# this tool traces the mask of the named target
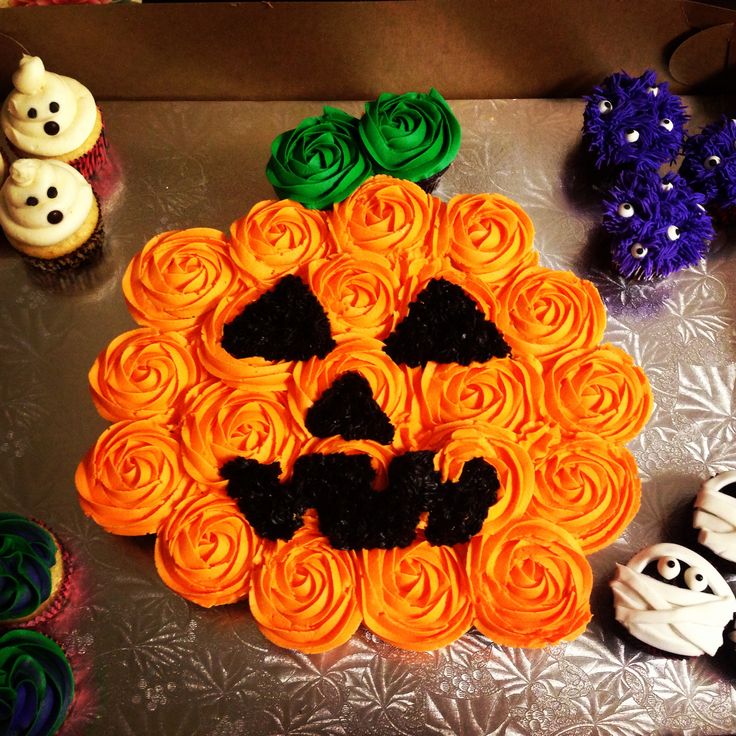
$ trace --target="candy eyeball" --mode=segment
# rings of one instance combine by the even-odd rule
[[[670,241],[677,241],[680,237],[680,230],[678,226],[674,225],[670,225],[667,229],[667,236]]]
[[[680,573],[680,561],[673,557],[661,557],[657,563],[657,571],[662,578],[666,580],[674,580]]]
[[[702,592],[708,587],[708,583],[705,574],[696,567],[689,567],[684,574],[684,579],[685,583],[689,589],[698,592]]]
[[[647,88],[647,92],[655,97],[659,94],[659,88],[656,86],[651,86]]]
[[[612,104],[609,100],[605,99],[600,101],[598,105],[598,109],[601,114],[605,114],[611,112],[613,108]]]
[[[625,202],[620,204],[617,211],[619,215],[624,218],[628,218],[632,217],[635,213],[634,208],[631,203]]]
[[[638,141],[640,136],[639,132],[635,129],[628,129],[625,133],[625,140],[629,143],[634,143]]]
[[[640,243],[636,243],[631,246],[630,252],[632,257],[638,260],[645,258],[648,253],[648,249]]]
[[[674,125],[672,121],[668,118],[663,118],[659,123],[660,126],[669,132],[670,132],[674,129]]]
[[[711,170],[717,167],[721,162],[720,157],[716,155],[712,155],[707,157],[704,161],[704,167]]]

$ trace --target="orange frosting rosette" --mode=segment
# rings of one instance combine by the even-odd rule
[[[466,632],[472,624],[474,612],[469,599],[467,576],[464,567],[464,556],[457,548],[430,545],[421,535],[406,548],[362,550],[359,554],[360,607],[365,625],[382,639],[402,648],[417,651],[428,651],[445,646]]]
[[[180,398],[200,379],[201,370],[193,358],[191,346],[185,337],[176,333],[162,333],[152,328],[140,328],[122,334],[113,340],[98,356],[89,372],[89,384],[93,400],[100,415],[112,421],[160,416],[171,419],[177,412]]]
[[[426,193],[417,184],[383,175],[378,175],[367,180],[342,202],[335,205],[329,223],[335,242],[346,252],[355,253],[357,258],[365,251],[381,254],[399,266],[399,273],[402,280],[427,264],[437,262],[439,268],[447,250],[447,241],[442,236],[439,226],[439,213],[444,205],[437,199]]]
[[[237,220],[231,225],[232,257],[242,270],[262,285],[273,285],[283,276],[296,272],[310,262],[324,257],[335,248],[328,229],[326,214],[318,210],[309,209],[292,200],[265,200],[254,205],[247,215]]]
[[[653,408],[653,400],[650,386],[644,373],[623,350],[612,345],[604,345],[596,348],[573,351],[563,356],[551,367],[545,377],[548,410],[564,429],[571,433],[592,432],[611,441],[626,442],[638,434],[647,422]]]
[[[232,499],[212,493],[191,495],[179,503],[175,511],[158,530],[154,554],[156,567],[164,583],[184,598],[205,607],[234,603],[246,597],[249,590],[253,568],[262,561],[264,542],[254,532]]]
[[[640,507],[641,484],[634,458],[624,447],[601,439],[594,435],[582,435],[549,449],[545,458],[536,464],[536,486],[529,512],[556,523],[577,538],[586,554],[593,553],[614,541],[628,525]]]
[[[219,231],[207,227],[165,232],[151,239],[131,261],[123,277],[123,291],[130,313],[138,324],[155,327],[161,330],[188,330],[201,322],[205,314],[238,286],[242,287],[237,269],[229,254],[230,247],[227,238]]]
[[[288,392],[288,402],[293,418],[302,425],[307,411],[333,383],[339,376],[352,371],[357,372],[366,379],[372,390],[373,397],[395,426],[406,420],[411,410],[411,399],[408,389],[408,373],[394,363],[382,349],[383,343],[377,339],[341,336],[336,339],[337,345],[323,360],[314,358],[294,364],[293,379]]]
[[[544,384],[540,362],[532,358],[504,358],[470,365],[428,363],[421,371],[418,400],[422,427],[429,430],[439,425],[459,420],[475,419],[519,432],[536,422],[544,413]]]
[[[323,652],[345,643],[360,626],[361,616],[357,602],[355,556],[352,552],[333,549],[327,539],[320,533],[314,520],[307,515],[304,524],[289,541],[278,541],[270,549],[263,564],[254,571],[249,598],[250,609],[261,631],[266,638],[280,646],[310,653]]]
[[[495,468],[500,484],[497,501],[489,510],[485,523],[495,526],[497,521],[523,516],[531,500],[534,486],[534,467],[530,457],[513,432],[485,422],[469,420],[455,422],[437,427],[434,431],[423,437],[419,445],[423,449],[435,450],[435,468],[440,471],[442,481],[458,482],[466,461],[476,458],[482,458]]]
[[[518,203],[500,194],[461,194],[452,198],[447,204],[441,227],[446,229],[449,242],[449,256],[453,266],[463,273],[471,273],[483,281],[498,285],[519,269],[537,265],[539,254],[533,249],[534,229],[531,220]]]
[[[365,251],[358,257],[346,254],[333,258],[314,261],[308,267],[307,283],[327,314],[333,336],[344,334],[352,334],[380,339],[387,337],[393,329],[398,318],[397,309],[397,297],[399,289],[399,280],[390,263],[384,256]]]
[[[598,292],[593,284],[576,276],[570,272],[534,267],[519,273],[515,279],[504,286],[499,293],[499,304],[498,325],[506,341],[515,353],[533,355],[543,361],[551,361],[570,350],[597,345],[602,338],[606,323],[606,311]]]
[[[169,515],[176,505],[192,488],[192,480],[182,471],[181,448],[177,434],[152,420],[121,421],[105,430],[76,469],[75,480],[82,510],[110,533],[125,535],[142,535],[156,532],[159,526]]]
[[[475,607],[475,627],[497,644],[515,647],[539,648],[563,640],[572,640],[584,631],[591,617],[589,601],[593,578],[591,568],[579,543],[570,533],[546,520],[530,519],[507,525],[494,532],[488,529],[473,537],[467,548],[467,568],[472,601]]]
[[[276,391],[285,389],[289,385],[292,361],[275,361],[257,356],[237,358],[226,351],[221,344],[224,326],[239,316],[245,307],[264,293],[266,289],[250,288],[240,295],[223,300],[207,317],[202,325],[198,348],[199,361],[207,371],[227,383],[257,390]]]
[[[227,484],[220,476],[219,469],[226,462],[240,456],[256,460],[264,464],[280,462],[283,477],[288,475],[300,449],[304,436],[289,414],[283,392],[264,393],[233,388],[216,380],[195,387],[187,398],[187,405],[181,428],[184,466],[189,474],[200,483],[223,487]]]

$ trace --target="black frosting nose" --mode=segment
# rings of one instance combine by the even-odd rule
[[[49,121],[44,124],[44,131],[47,135],[52,136],[58,134],[60,128],[58,124],[54,121]]]
[[[47,219],[50,224],[57,224],[62,221],[64,216],[62,212],[58,210],[53,210],[47,214]]]

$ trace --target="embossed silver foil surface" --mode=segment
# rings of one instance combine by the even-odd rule
[[[16,253],[0,241],[0,507],[40,518],[56,532],[74,560],[72,592],[64,611],[43,628],[67,650],[77,675],[79,695],[62,734],[221,736],[281,734],[542,735],[735,734],[735,672],[726,658],[675,659],[648,653],[624,636],[613,620],[608,582],[616,562],[626,562],[640,547],[659,541],[685,541],[692,499],[703,477],[736,467],[736,241],[720,235],[703,265],[654,284],[628,285],[599,268],[598,195],[577,154],[583,106],[579,101],[507,101],[452,102],[464,131],[461,152],[436,192],[442,199],[463,192],[498,191],[519,201],[533,219],[544,266],[575,271],[598,285],[608,309],[607,340],[626,349],[645,370],[653,387],[657,407],[645,431],[631,444],[643,477],[642,509],[619,541],[591,558],[595,574],[592,624],[579,640],[537,651],[498,647],[474,630],[440,652],[418,654],[396,650],[362,628],[349,643],[324,655],[309,656],[281,649],[264,640],[244,604],[206,611],[171,593],[159,579],[153,564],[153,540],[110,536],[81,513],[74,486],[75,466],[108,423],[97,415],[87,391],[87,372],[98,352],[120,333],[135,326],[124,305],[119,281],[129,260],[152,235],[168,229],[205,225],[225,230],[256,201],[274,196],[263,173],[272,138],[321,109],[317,103],[102,103],[115,169],[100,185],[107,239],[104,259],[78,274],[49,279],[27,268]],[[720,113],[719,105],[690,101],[695,129]],[[356,114],[360,105],[338,103]]]

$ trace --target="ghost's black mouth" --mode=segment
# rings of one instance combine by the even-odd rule
[[[228,481],[228,493],[234,499],[257,534],[268,539],[290,539],[303,522],[302,516],[309,507],[316,510],[321,530],[335,549],[360,549],[406,547],[414,540],[421,513],[429,512],[424,537],[433,545],[452,545],[465,542],[480,531],[489,509],[496,501],[499,484],[495,469],[481,457],[466,462],[458,482],[442,482],[438,471],[434,469],[434,451],[414,451],[393,457],[388,469],[388,487],[382,491],[372,490],[375,474],[368,455],[337,453],[304,455],[296,461],[290,481],[280,482],[281,465],[277,462],[266,464],[250,459],[238,458],[227,463],[220,470],[221,476]]]

